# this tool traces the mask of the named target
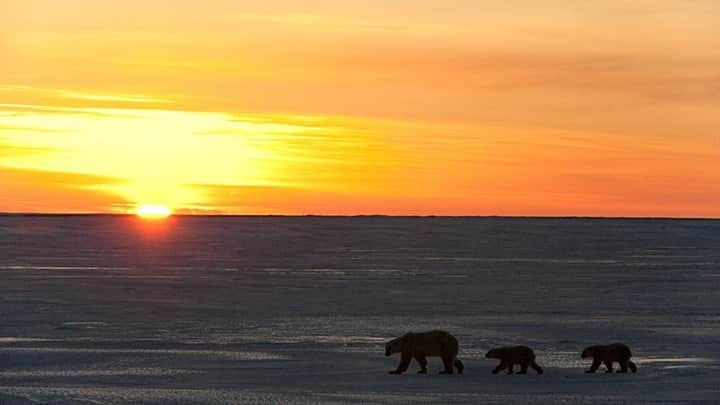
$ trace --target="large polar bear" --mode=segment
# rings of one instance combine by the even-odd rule
[[[438,330],[420,333],[408,333],[387,343],[385,347],[385,352],[386,356],[390,356],[395,353],[401,353],[401,361],[396,370],[390,371],[390,374],[402,374],[407,370],[413,357],[421,367],[419,374],[427,374],[427,361],[426,357],[441,357],[444,365],[444,370],[439,374],[453,374],[453,367],[457,368],[459,374],[462,374],[464,367],[463,363],[456,358],[459,350],[459,345],[457,339],[447,332]]]

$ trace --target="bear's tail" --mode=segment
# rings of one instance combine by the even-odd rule
[[[458,359],[455,359],[454,364],[454,365],[457,370],[459,374],[462,374],[464,369],[464,365],[462,361]]]

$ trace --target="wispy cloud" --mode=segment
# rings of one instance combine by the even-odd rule
[[[0,166],[0,176],[3,180],[3,191],[0,195],[0,212],[58,212],[62,213],[75,212],[113,212],[117,207],[129,204],[124,197],[107,191],[103,187],[112,184],[118,184],[122,180],[81,173],[59,172],[28,169],[23,169]]]
[[[166,99],[141,95],[125,94],[96,94],[65,90],[57,90],[57,95],[61,97],[73,99],[97,101],[120,102],[136,103],[141,104],[166,104],[171,102],[170,100]]]
[[[171,99],[140,94],[131,94],[111,92],[105,93],[90,92],[78,90],[61,89],[37,87],[25,85],[0,85],[0,94],[4,94],[4,105],[21,104],[57,104],[62,105],[67,104],[67,100],[85,101],[87,107],[98,106],[110,107],[128,105],[142,105],[146,106],[159,105],[166,106],[174,103]]]

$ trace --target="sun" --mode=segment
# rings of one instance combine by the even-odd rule
[[[142,218],[147,219],[163,219],[168,217],[173,213],[168,207],[164,205],[152,204],[143,204],[139,205],[136,211],[136,215]]]

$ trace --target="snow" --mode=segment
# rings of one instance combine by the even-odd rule
[[[460,218],[226,218],[173,218],[162,224],[146,224],[132,217],[86,216],[75,217],[3,216],[0,225],[0,404],[52,403],[57,404],[138,403],[188,404],[233,403],[284,404],[384,403],[591,404],[683,403],[712,404],[720,402],[720,221]],[[384,342],[404,333],[441,328],[458,336],[466,371],[464,375],[440,376],[440,359],[430,359],[430,375],[417,375],[415,363],[405,376],[387,375],[400,359],[384,356]],[[639,368],[638,374],[584,374],[590,363],[578,357],[583,347],[617,341],[630,345]],[[490,375],[495,362],[483,358],[489,348],[512,344],[531,345],[546,371],[545,375]]]

